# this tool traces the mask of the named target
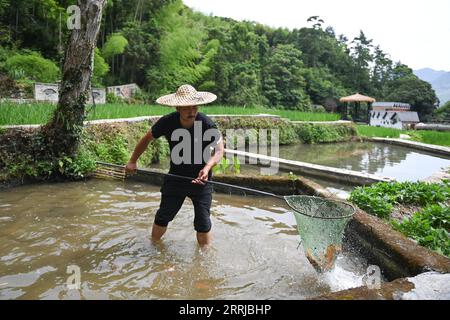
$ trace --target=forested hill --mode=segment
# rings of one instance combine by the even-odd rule
[[[310,110],[313,105],[321,105],[333,110],[339,97],[359,92],[383,100],[409,102],[424,116],[431,113],[436,103],[436,96],[429,83],[418,79],[408,66],[390,60],[387,48],[380,48],[362,30],[357,38],[351,39],[335,34],[334,29],[319,17],[310,17],[307,27],[292,30],[271,28],[254,22],[239,22],[231,19],[208,16],[195,12],[184,6],[181,0],[109,0],[105,10],[95,57],[95,75],[93,80],[95,85],[109,85],[136,82],[151,100],[160,95],[175,90],[181,83],[191,83],[200,90],[215,91],[221,104],[246,105],[257,104],[289,109]],[[20,1],[0,0],[0,70],[4,85],[10,77],[20,84],[35,81],[52,82],[59,78],[59,65],[69,31],[65,26],[67,17],[66,8],[76,1],[36,0]]]

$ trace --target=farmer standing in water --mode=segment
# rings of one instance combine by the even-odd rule
[[[201,247],[209,245],[212,240],[210,212],[212,197],[212,186],[204,182],[211,178],[213,167],[221,160],[224,150],[222,137],[215,123],[208,116],[198,112],[198,106],[213,102],[217,98],[214,94],[207,92],[197,92],[195,88],[189,85],[181,85],[175,93],[163,96],[155,101],[160,104],[175,107],[177,111],[162,117],[155,123],[144,137],[138,143],[126,167],[126,173],[135,173],[137,169],[137,160],[146,149],[152,140],[164,136],[169,143],[171,157],[169,173],[192,178],[192,180],[183,179],[166,176],[161,189],[162,193],[160,207],[156,214],[152,230],[152,240],[159,241],[164,234],[170,221],[172,221],[180,209],[187,196],[192,200],[195,212],[194,227],[197,232],[197,241]]]

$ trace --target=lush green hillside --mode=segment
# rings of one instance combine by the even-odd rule
[[[389,54],[372,41],[362,30],[353,40],[337,33],[319,17],[312,17],[306,22],[309,26],[294,30],[278,29],[252,22],[239,22],[231,19],[208,16],[195,12],[184,6],[181,0],[110,0],[105,8],[95,56],[94,85],[110,85],[136,82],[143,90],[139,98],[151,103],[160,95],[173,91],[182,83],[189,83],[201,90],[209,90],[217,93],[219,104],[248,106],[261,105],[291,110],[312,111],[315,104],[335,111],[339,97],[357,92],[372,96],[379,100],[386,99],[410,103],[424,120],[431,114],[436,103],[436,97],[429,84],[418,79],[408,67],[389,59]],[[0,95],[7,96],[29,92],[33,81],[52,82],[59,78],[59,66],[69,34],[65,22],[68,16],[66,9],[75,0],[36,0],[24,1],[0,0]]]

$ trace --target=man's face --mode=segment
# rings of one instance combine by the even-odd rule
[[[186,121],[191,120],[189,121],[194,121],[197,115],[198,111],[198,106],[189,106],[185,107],[178,107],[176,108],[179,113],[181,118]]]

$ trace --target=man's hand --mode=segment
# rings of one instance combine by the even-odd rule
[[[207,180],[208,180],[208,174],[210,170],[211,169],[207,166],[205,166],[199,173],[198,177],[191,182],[194,184],[205,185]]]
[[[126,166],[125,169],[127,175],[131,175],[136,173],[137,169],[137,166],[136,162],[129,161]]]

